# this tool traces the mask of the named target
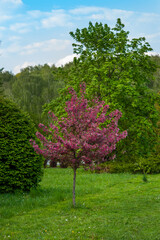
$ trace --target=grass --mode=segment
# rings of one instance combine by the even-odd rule
[[[91,174],[81,169],[77,171],[76,201],[77,203],[76,208],[72,208],[72,190],[73,174],[72,169],[46,169],[43,179],[40,186],[37,190],[33,189],[29,194],[0,194],[0,239],[25,240],[25,239],[34,240],[44,239],[49,240],[55,239],[60,240],[62,239],[67,240],[89,239],[98,240],[130,240],[134,239],[139,240],[160,240],[160,175],[151,175],[147,176],[148,182],[143,182],[143,175],[119,174]]]

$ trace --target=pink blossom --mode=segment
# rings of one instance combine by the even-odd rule
[[[66,102],[66,107],[65,109],[68,114],[67,118],[63,118],[62,117],[60,121],[52,112],[49,112],[49,115],[53,121],[49,127],[39,124],[40,129],[48,136],[45,136],[39,132],[36,133],[37,138],[41,141],[41,146],[38,146],[34,141],[30,141],[34,148],[36,152],[42,155],[51,159],[55,159],[58,161],[65,161],[74,169],[78,168],[81,164],[86,166],[91,164],[97,161],[97,158],[99,163],[107,160],[106,156],[111,153],[116,149],[116,143],[122,139],[127,138],[127,130],[119,134],[118,121],[122,114],[118,109],[108,114],[107,112],[109,107],[104,101],[100,101],[96,98],[92,100],[92,107],[88,107],[89,101],[84,97],[86,88],[85,84],[81,84],[81,96],[78,98],[74,90],[75,89],[70,88],[69,91],[71,95],[71,100]],[[100,124],[107,122],[106,127],[100,127]],[[112,158],[115,158],[115,153]]]

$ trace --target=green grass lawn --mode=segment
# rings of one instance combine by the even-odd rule
[[[76,208],[72,208],[72,190],[73,174],[72,169],[45,169],[45,173],[39,189],[33,190],[28,194],[0,194],[0,239],[10,239],[23,240],[27,239],[31,240],[46,239],[50,240],[54,239],[61,240],[95,239],[116,240],[130,240],[134,239],[138,240],[160,240],[160,175],[148,175],[148,183],[142,182],[143,175],[119,174],[91,174],[81,169],[77,170],[76,195]]]

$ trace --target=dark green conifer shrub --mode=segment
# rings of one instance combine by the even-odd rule
[[[2,193],[6,192],[25,191],[29,191],[32,187],[36,187],[41,179],[43,173],[42,169],[43,161],[42,157],[37,154],[34,150],[29,141],[31,138],[34,139],[36,130],[33,124],[28,115],[20,110],[15,104],[8,100],[0,97],[0,192]]]

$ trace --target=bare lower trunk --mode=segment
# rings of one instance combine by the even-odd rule
[[[73,205],[75,208],[75,191],[76,177],[76,169],[72,169],[74,170],[73,184]]]

